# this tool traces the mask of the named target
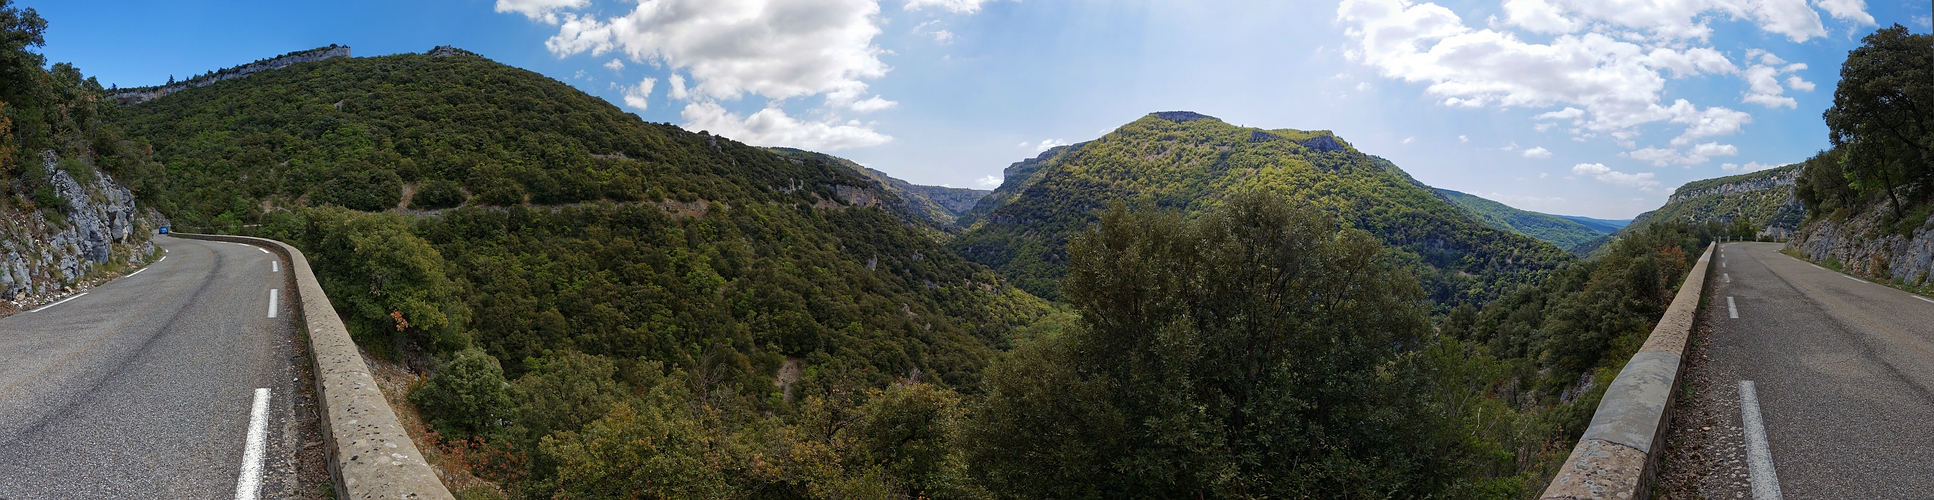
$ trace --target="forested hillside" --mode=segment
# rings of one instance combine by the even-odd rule
[[[1582,243],[1609,233],[1560,216],[1521,210],[1481,197],[1447,189],[1432,189],[1441,197],[1492,228],[1530,236],[1568,250]]]
[[[960,215],[970,209],[991,191],[949,187],[916,185],[846,159],[824,154],[790,148],[770,148],[774,151],[792,158],[826,162],[841,165],[872,180],[899,202],[905,205],[895,205],[895,210],[909,215],[925,223],[943,240],[960,231],[957,220]]]
[[[442,434],[504,457],[492,477],[522,493],[545,497],[600,483],[584,473],[645,474],[672,456],[604,455],[584,447],[629,446],[636,424],[708,444],[674,447],[699,462],[679,466],[678,474],[716,473],[720,490],[745,492],[924,491],[923,472],[896,463],[898,422],[927,399],[977,389],[981,371],[1010,341],[1012,330],[1051,313],[1050,306],[947,251],[896,208],[906,204],[861,173],[822,158],[787,155],[668,125],[647,123],[557,81],[478,57],[403,55],[306,63],[181,92],[123,109],[122,125],[151,143],[169,173],[143,178],[153,201],[188,229],[259,234],[291,241],[308,253],[326,289],[360,344],[437,374],[414,396]],[[826,418],[879,420],[879,436],[866,438],[821,433]],[[696,490],[656,490],[658,495],[701,494]],[[820,445],[825,455],[796,453]]]
[[[1237,191],[1265,189],[1285,199],[1320,207],[1350,226],[1363,229],[1415,260],[1430,296],[1442,304],[1487,300],[1529,283],[1571,260],[1562,250],[1527,237],[1489,228],[1419,185],[1390,162],[1358,151],[1327,131],[1267,130],[1237,127],[1212,117],[1186,112],[1153,113],[1093,141],[1049,150],[1040,157],[1009,167],[1004,184],[961,219],[969,230],[947,244],[962,255],[1000,271],[1018,286],[1043,297],[1060,297],[1058,282],[1067,270],[1066,242],[1096,220],[1096,212],[1117,199],[1138,206],[1199,212],[1219,205]]]

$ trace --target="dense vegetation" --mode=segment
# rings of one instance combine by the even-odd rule
[[[1441,197],[1492,228],[1530,236],[1568,250],[1593,239],[1610,233],[1564,217],[1516,209],[1503,204],[1473,195],[1446,189],[1432,189]]]
[[[921,418],[917,406],[975,391],[983,368],[1008,344],[1011,330],[1052,312],[1048,304],[1001,283],[994,273],[945,251],[903,208],[908,205],[861,174],[822,157],[785,155],[666,125],[648,124],[554,80],[477,57],[396,56],[314,62],[194,89],[128,108],[123,122],[153,142],[170,175],[142,180],[159,191],[146,196],[187,226],[268,235],[303,247],[348,326],[365,348],[437,373],[414,397],[441,435],[491,457],[486,474],[533,497],[642,489],[673,497],[707,491],[762,495],[925,491],[930,465],[902,465],[901,418]],[[620,456],[639,426],[664,424],[705,435],[678,435],[705,464],[720,490],[654,490],[610,484],[657,470],[631,461],[675,460],[670,456]],[[879,421],[873,442],[827,429],[847,427],[853,417]],[[810,446],[825,446],[829,458],[800,455]],[[687,463],[663,472],[700,474]]]
[[[535,498],[1048,498],[1083,497],[1500,498],[1536,491],[1585,425],[1604,386],[1649,330],[1715,227],[1655,226],[1612,244],[1606,258],[1576,262],[1549,245],[1481,226],[1380,159],[1358,153],[1325,132],[1259,131],[1176,114],[1151,115],[1093,143],[1059,149],[1010,170],[1010,184],[959,220],[976,228],[944,245],[915,203],[830,156],[758,148],[637,119],[553,80],[475,57],[404,55],[303,64],[192,90],[126,109],[118,120],[153,144],[168,173],[140,176],[144,196],[187,225],[278,237],[302,247],[361,345],[433,374],[410,395],[453,455],[513,496]],[[1001,277],[943,247],[1020,249],[1065,271]],[[1064,293],[1066,306],[1048,305],[1008,281]]]
[[[1885,204],[1889,221],[1902,222],[1905,229],[1918,228],[1934,209],[1934,35],[1913,33],[1897,24],[1865,36],[1863,45],[1851,51],[1843,64],[1832,107],[1824,113],[1832,148],[1808,159],[1795,191],[1814,215],[1840,218],[1866,211],[1870,205]]]
[[[1182,111],[1148,115],[1093,141],[1048,151],[1038,158],[1009,167],[1004,185],[961,219],[969,230],[947,244],[958,253],[1002,272],[1016,285],[1042,297],[1061,297],[1057,282],[1066,272],[1069,256],[1063,248],[1073,235],[1094,223],[1097,212],[1113,199],[1192,213],[1214,208],[1233,192],[1262,189],[1317,206],[1354,228],[1364,229],[1416,262],[1429,296],[1441,303],[1488,300],[1530,282],[1572,259],[1560,249],[1534,239],[1489,228],[1421,186],[1388,161],[1359,152],[1326,131],[1264,130],[1238,127],[1207,116]]]
[[[938,240],[944,241],[962,230],[957,223],[959,215],[974,207],[974,203],[990,191],[948,187],[915,185],[864,166],[850,160],[820,153],[788,148],[769,148],[773,151],[790,158],[806,161],[819,161],[842,166],[873,181],[885,192],[891,195],[884,202],[892,204],[893,211],[910,215],[912,219]]]
[[[32,8],[18,9],[8,0],[0,0],[0,180],[0,206],[24,210],[43,209],[57,220],[59,207],[65,205],[48,183],[50,173],[41,167],[42,153],[54,155],[57,167],[85,182],[98,169],[122,178],[151,172],[153,167],[143,144],[126,141],[112,120],[119,110],[112,103],[98,99],[104,90],[95,78],[86,76],[70,63],[56,63],[48,66],[44,56],[32,50],[42,45],[47,24]]]

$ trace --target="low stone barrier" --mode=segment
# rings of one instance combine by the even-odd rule
[[[1641,348],[1623,368],[1607,389],[1588,428],[1541,498],[1546,499],[1646,499],[1655,471],[1657,452],[1662,447],[1671,407],[1682,372],[1682,355],[1696,318],[1717,243],[1709,247],[1694,266],[1666,312]]]
[[[247,244],[263,247],[285,258],[296,285],[294,291],[309,335],[317,395],[324,414],[321,418],[327,461],[339,499],[453,499],[397,418],[381,392],[345,328],[300,251],[279,241],[251,237],[174,233],[176,237]]]

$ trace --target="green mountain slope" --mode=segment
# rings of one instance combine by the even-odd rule
[[[927,222],[942,232],[951,233],[958,232],[957,218],[972,207],[991,191],[949,187],[916,185],[846,159],[824,154],[790,148],[769,148],[785,156],[800,159],[814,159],[841,165],[873,181],[883,190],[905,203],[899,210]]]
[[[1433,188],[1434,192],[1480,221],[1493,228],[1533,237],[1553,244],[1563,249],[1570,249],[1581,243],[1611,232],[1598,230],[1564,217],[1521,210],[1481,197],[1447,189]]]
[[[515,453],[504,481],[531,496],[563,495],[554,475],[591,455],[550,447],[602,418],[629,419],[631,408],[714,435],[741,431],[729,462],[712,462],[721,481],[760,497],[801,489],[812,464],[785,462],[754,470],[731,463],[759,463],[764,449],[785,449],[806,431],[786,430],[834,404],[849,416],[863,394],[906,382],[974,390],[981,368],[1008,344],[1012,330],[1050,312],[1046,302],[1003,284],[996,274],[949,252],[920,228],[894,192],[841,163],[789,155],[638,118],[561,82],[475,56],[405,55],[310,62],[181,92],[123,109],[122,128],[151,142],[169,175],[154,182],[157,204],[183,227],[267,235],[292,241],[307,253],[334,304],[363,346],[421,369],[444,366],[417,397],[427,417],[445,437],[483,436]],[[882,468],[853,461],[850,472],[882,479]]]
[[[1054,297],[1068,261],[1064,248],[1070,236],[1089,227],[1096,211],[1116,200],[1195,213],[1220,205],[1228,195],[1247,190],[1268,190],[1295,203],[1315,205],[1355,227],[1365,229],[1414,258],[1432,296],[1444,304],[1495,297],[1572,260],[1562,250],[1527,237],[1489,228],[1417,184],[1389,161],[1359,152],[1327,131],[1267,130],[1240,127],[1188,111],[1149,114],[1093,141],[1051,150],[1007,169],[1004,183],[961,219],[969,231],[947,243],[960,254],[1001,271],[1012,283],[1037,295]]]

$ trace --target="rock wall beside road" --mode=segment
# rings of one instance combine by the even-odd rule
[[[0,206],[0,314],[30,308],[86,286],[89,273],[114,261],[116,257],[129,264],[144,263],[155,257],[155,248],[151,242],[152,230],[166,222],[158,213],[137,206],[132,193],[106,173],[94,169],[91,181],[78,179],[60,166],[60,160],[51,152],[43,152],[39,167],[48,174],[48,184],[64,203],[54,207],[32,207],[25,198]]]
[[[1892,230],[1891,209],[1884,205],[1875,205],[1862,213],[1841,220],[1825,217],[1809,222],[1793,235],[1788,246],[1814,262],[1838,262],[1847,272],[1866,277],[1884,280],[1897,280],[1910,286],[1927,287],[1934,284],[1934,214],[1930,216],[1908,235]]]

